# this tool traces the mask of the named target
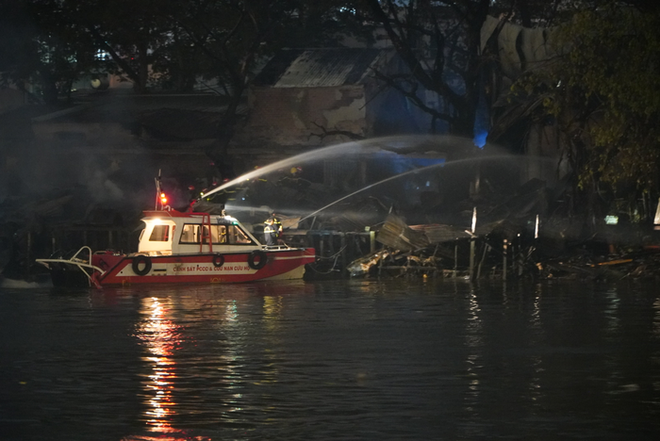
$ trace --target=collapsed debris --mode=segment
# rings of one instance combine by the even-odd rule
[[[660,245],[647,245],[618,252],[597,236],[569,245],[565,244],[558,255],[552,254],[552,245],[538,237],[528,238],[515,231],[524,231],[504,221],[494,223],[476,229],[475,233],[448,225],[433,224],[408,226],[400,217],[390,214],[375,238],[384,248],[348,263],[347,270],[350,277],[386,276],[399,277],[407,276],[458,277],[476,279],[484,277],[502,279],[531,278],[535,279],[574,278],[597,280],[619,280],[627,278],[654,277],[660,273]]]

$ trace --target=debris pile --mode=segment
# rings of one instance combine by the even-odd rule
[[[552,237],[540,238],[529,237],[515,231],[525,231],[506,221],[485,225],[473,233],[448,225],[437,224],[408,226],[400,217],[390,214],[375,238],[384,248],[355,260],[347,265],[347,272],[352,277],[383,276],[401,277],[406,276],[461,277],[473,279],[486,277],[503,279],[530,278],[536,279],[567,278],[598,280],[619,280],[629,278],[644,278],[660,276],[660,245],[651,245],[616,247],[607,235],[595,235],[587,239],[571,243],[560,238],[561,248],[557,243],[557,239]]]
[[[538,262],[539,276],[543,278],[566,278],[600,280],[614,280],[648,278],[654,278],[660,276],[660,247],[654,246],[647,246],[640,249],[620,254],[601,256],[578,254],[561,258],[550,259],[542,262]]]

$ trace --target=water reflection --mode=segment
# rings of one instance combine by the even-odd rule
[[[171,299],[160,299],[153,297],[143,298],[140,312],[144,317],[138,325],[136,335],[146,347],[151,356],[145,358],[152,371],[144,385],[146,402],[145,418],[147,426],[151,431],[166,433],[174,431],[171,424],[172,418],[175,413],[176,404],[173,395],[174,383],[176,379],[175,362],[172,356],[182,340],[181,329],[167,317],[168,305],[164,304]]]
[[[655,314],[654,313],[653,325],[654,335],[655,333],[656,337],[660,338],[660,297],[657,297],[654,303],[653,303]]]
[[[541,313],[543,309],[542,302],[542,286],[536,285],[533,294],[533,303],[530,321],[530,344],[535,345],[543,342],[544,338],[544,330],[542,317]],[[541,377],[545,371],[544,366],[543,357],[539,354],[530,354],[529,361],[531,372],[528,388],[530,400],[535,403],[541,401],[543,393],[544,392],[541,386]]]
[[[263,309],[264,315],[264,321],[271,332],[277,330],[282,314],[283,302],[282,296],[265,296],[264,299]]]
[[[530,325],[535,332],[542,332],[541,307],[541,289],[538,285],[534,290],[533,297],[533,304],[532,313],[530,321]]]
[[[46,432],[62,434],[58,439],[194,440],[329,439],[557,439],[654,439],[660,414],[660,301],[656,286],[608,285],[551,282],[527,286],[509,281],[509,288],[452,281],[364,281],[304,284],[147,288],[135,287],[86,296],[14,295],[0,292],[0,342],[5,356],[0,362],[0,438],[46,440]]]
[[[605,310],[604,311],[607,322],[606,327],[606,332],[615,339],[620,330],[620,320],[618,316],[620,304],[620,299],[617,292],[617,287],[614,286],[607,289],[605,296],[606,302]]]
[[[142,394],[145,408],[143,415],[147,431],[172,436],[186,436],[177,422],[198,420],[204,424],[214,423],[230,427],[244,427],[248,422],[260,389],[277,384],[279,376],[278,360],[282,353],[274,348],[281,346],[287,305],[285,293],[303,295],[310,292],[309,286],[285,283],[272,286],[260,284],[223,287],[196,287],[154,291],[146,290],[140,300],[140,319],[136,326],[135,335],[149,354],[143,358],[144,366],[150,370],[144,377]]]
[[[218,391],[222,393],[225,402],[223,406],[222,420],[231,424],[240,424],[244,407],[243,401],[242,386],[245,377],[242,351],[246,344],[245,340],[247,331],[244,327],[242,317],[239,313],[237,300],[232,299],[225,299],[224,314],[220,317],[218,322],[220,334],[224,336],[223,352],[219,356],[216,367],[221,376]]]
[[[530,356],[530,364],[532,368],[533,373],[529,383],[529,393],[531,401],[536,402],[541,400],[543,393],[541,385],[541,376],[545,370],[543,367],[543,362],[542,357],[538,355]]]
[[[467,354],[465,362],[466,370],[466,381],[467,391],[465,394],[465,400],[464,409],[472,419],[478,415],[478,405],[480,401],[481,394],[480,373],[483,368],[483,325],[482,321],[480,317],[481,309],[475,286],[470,283],[466,298],[467,302],[465,338],[465,345],[467,349]],[[470,437],[481,435],[481,428],[469,425],[464,428],[465,432],[465,436]]]
[[[259,377],[255,383],[257,386],[270,385],[277,383],[280,375],[277,362],[280,352],[273,348],[281,347],[282,343],[281,334],[283,331],[282,321],[284,318],[284,300],[282,296],[275,295],[263,297],[263,302],[264,346],[263,352],[264,362],[258,373]],[[273,408],[268,406],[267,411],[272,412]]]

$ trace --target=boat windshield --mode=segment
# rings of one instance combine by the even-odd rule
[[[162,241],[166,242],[169,238],[169,231],[170,225],[155,225],[149,238],[149,241]]]

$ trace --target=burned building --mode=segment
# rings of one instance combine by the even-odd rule
[[[289,49],[281,51],[268,62],[254,80],[249,92],[249,118],[244,128],[235,140],[234,145],[271,148],[276,156],[278,150],[298,149],[327,145],[352,139],[360,139],[395,133],[410,132],[414,124],[406,110],[400,95],[392,90],[383,90],[382,84],[376,79],[376,72],[391,72],[396,66],[392,49],[338,48],[319,49]]]

